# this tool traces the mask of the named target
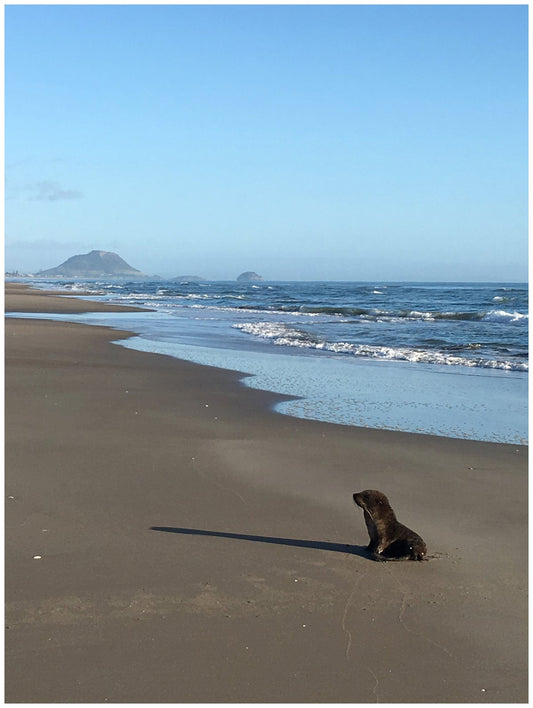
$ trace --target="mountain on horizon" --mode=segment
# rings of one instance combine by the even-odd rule
[[[56,277],[67,276],[91,278],[98,277],[127,277],[142,278],[147,277],[140,271],[132,267],[117,254],[112,252],[93,250],[87,254],[77,255],[71,257],[57,267],[41,271],[36,274],[40,277]]]

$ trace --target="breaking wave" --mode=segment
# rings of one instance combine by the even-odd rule
[[[338,354],[350,354],[355,356],[375,359],[404,361],[420,363],[485,368],[512,371],[528,371],[528,363],[478,357],[460,356],[437,350],[428,350],[405,347],[392,347],[342,342],[327,342],[304,331],[281,323],[265,322],[249,322],[245,323],[234,324],[233,327],[245,333],[271,341],[276,345],[306,348],[327,351]],[[468,348],[475,350],[478,346],[473,346]]]
[[[299,314],[303,313],[317,315],[321,314],[335,316],[350,317],[375,321],[395,321],[404,319],[411,321],[417,320],[432,321],[442,320],[461,321],[487,321],[524,324],[528,322],[528,314],[523,314],[516,311],[512,312],[500,310],[452,312],[407,310],[385,310],[377,308],[368,309],[347,307],[321,306],[316,307],[303,305],[296,309],[293,305],[283,305],[278,308],[283,312]]]

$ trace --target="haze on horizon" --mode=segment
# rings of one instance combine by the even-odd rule
[[[527,281],[528,177],[528,7],[524,5],[245,5],[10,5],[5,7],[5,52],[6,270],[32,272],[57,266],[71,256],[96,250],[115,251],[137,270],[166,277],[192,273],[214,280],[233,279],[241,272],[253,269],[268,280],[447,281]]]

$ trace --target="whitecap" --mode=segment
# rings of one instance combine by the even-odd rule
[[[503,310],[493,310],[486,313],[483,319],[487,321],[507,323],[524,323],[528,321],[528,314],[519,313],[518,311],[510,312]]]

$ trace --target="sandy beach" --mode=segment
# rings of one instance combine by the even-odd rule
[[[336,425],[282,416],[270,409],[279,396],[245,387],[238,374],[115,346],[110,341],[129,336],[127,332],[59,322],[7,318],[6,323],[6,645],[5,698],[7,702],[130,702],[329,703],[420,702],[527,703],[527,448]],[[366,553],[368,537],[361,510],[353,505],[352,493],[370,488],[387,493],[400,521],[417,531],[427,542],[429,562],[376,563]],[[58,312],[107,310],[110,306],[34,291],[19,285],[6,285],[7,312]]]

